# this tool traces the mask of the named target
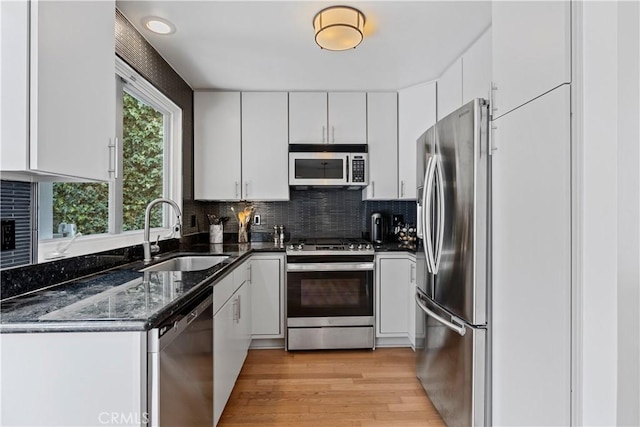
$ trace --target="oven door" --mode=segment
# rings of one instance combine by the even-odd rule
[[[331,152],[289,152],[289,185],[336,186],[341,186],[349,184],[349,153]]]
[[[292,327],[339,326],[373,325],[373,269],[373,262],[323,262],[321,263],[288,263],[287,268],[287,326]]]

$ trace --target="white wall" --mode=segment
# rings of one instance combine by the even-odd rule
[[[617,321],[618,241],[617,237],[618,171],[618,140],[617,117],[618,108],[617,59],[617,2],[579,2],[582,12],[582,21],[577,23],[579,43],[578,55],[582,60],[582,79],[577,79],[578,103],[578,175],[578,241],[578,316],[578,333],[577,354],[580,399],[576,423],[582,425],[616,425],[617,407],[617,366],[618,358]]]
[[[639,307],[640,287],[640,160],[640,2],[619,2],[618,7],[618,180],[618,336],[618,378],[617,393],[618,397],[617,420],[618,425],[640,425],[640,312]]]

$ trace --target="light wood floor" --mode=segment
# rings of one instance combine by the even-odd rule
[[[394,349],[325,351],[289,352],[282,350],[250,350],[247,358],[218,426],[300,426],[304,427],[329,426],[445,426],[442,420],[427,397],[415,375],[412,349],[395,347]]]

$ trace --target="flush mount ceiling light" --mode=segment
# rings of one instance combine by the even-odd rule
[[[166,35],[170,34],[175,33],[176,30],[174,25],[170,22],[165,19],[157,17],[147,17],[143,19],[143,23],[148,30],[157,34]]]
[[[363,39],[363,28],[365,24],[365,17],[363,13],[357,9],[347,6],[333,6],[324,9],[317,13],[313,20],[313,24],[315,32],[315,42],[323,49],[337,51],[352,49],[359,45]]]

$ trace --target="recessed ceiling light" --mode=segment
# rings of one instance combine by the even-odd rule
[[[170,22],[165,19],[157,17],[148,17],[143,19],[143,23],[147,29],[157,34],[165,35],[175,33],[176,30],[174,25]]]

